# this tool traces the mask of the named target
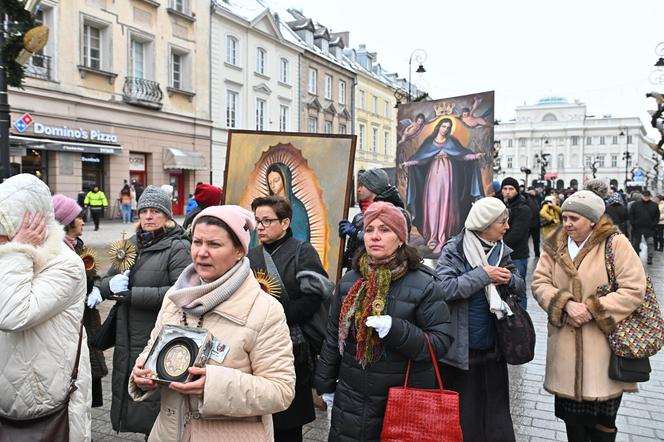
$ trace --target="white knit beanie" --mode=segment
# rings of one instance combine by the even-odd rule
[[[508,213],[508,210],[506,206],[500,199],[493,197],[485,197],[475,202],[471,208],[464,225],[466,229],[479,232],[484,231],[500,218]]]
[[[586,190],[577,191],[577,192],[566,198],[561,207],[562,212],[568,211],[576,213],[587,218],[593,222],[597,223],[605,211],[605,204],[602,198],[592,191]]]

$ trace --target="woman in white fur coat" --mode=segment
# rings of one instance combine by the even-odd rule
[[[60,406],[66,398],[76,357],[86,292],[86,277],[82,261],[77,254],[64,244],[62,227],[55,221],[50,190],[41,180],[30,174],[19,174],[0,184],[0,356],[0,418],[25,420],[47,415]],[[91,437],[91,384],[88,345],[82,345],[76,389],[71,396],[68,408],[70,441],[89,441]],[[0,440],[2,435],[2,425],[0,420]],[[82,342],[87,342],[85,334]]]

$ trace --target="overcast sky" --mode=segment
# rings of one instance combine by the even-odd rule
[[[429,1],[363,0],[265,0],[268,5],[299,8],[308,16],[336,32],[349,31],[352,48],[364,43],[369,51],[378,53],[378,62],[407,79],[409,56],[414,49],[423,48],[428,56],[421,84],[435,99],[489,90],[496,90],[496,118],[506,121],[513,119],[516,105],[536,103],[542,97],[554,95],[586,103],[588,114],[599,116],[610,114],[615,117],[639,116],[648,130],[650,121],[646,110],[655,108],[654,100],[645,98],[645,93],[654,89],[664,93],[664,85],[652,85],[648,79],[656,63],[655,46],[664,40],[664,0],[634,0],[627,2],[612,0],[502,0]],[[413,84],[417,82],[416,65],[413,61]]]

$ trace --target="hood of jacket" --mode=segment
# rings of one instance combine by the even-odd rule
[[[35,176],[30,174],[20,174],[11,177],[0,184],[0,235],[15,236],[21,225],[24,214],[28,211],[33,214],[38,213],[42,213],[45,217],[47,225],[50,225],[54,219],[54,215],[50,190],[47,185]]]

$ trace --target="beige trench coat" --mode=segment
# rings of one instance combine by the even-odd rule
[[[542,254],[533,276],[532,292],[538,303],[548,314],[548,328],[546,370],[544,386],[547,391],[562,397],[579,400],[605,400],[619,396],[624,392],[638,391],[637,384],[619,382],[609,379],[608,374],[610,351],[607,336],[621,320],[625,318],[641,304],[645,292],[646,280],[643,265],[625,235],[618,235],[613,238],[616,277],[618,282],[618,290],[598,298],[598,288],[609,284],[604,260],[606,239],[612,233],[618,231],[607,216],[603,216],[594,228],[590,237],[575,259],[571,260],[567,247],[568,235],[562,228],[545,240]],[[594,319],[578,329],[566,324],[565,304],[569,300],[586,303]]]
[[[291,341],[283,309],[278,301],[262,291],[251,273],[237,291],[228,299],[204,315],[202,327],[209,330],[213,336],[229,346],[229,352],[221,364],[210,361],[206,367],[206,379],[203,396],[184,396],[162,385],[160,413],[150,434],[149,441],[262,441],[273,441],[272,414],[287,409],[294,396],[295,377]],[[182,312],[170,299],[167,293],[150,339],[141,357],[145,358],[164,324],[181,324]],[[144,399],[150,393],[143,393],[130,378],[129,393],[136,400]]]

